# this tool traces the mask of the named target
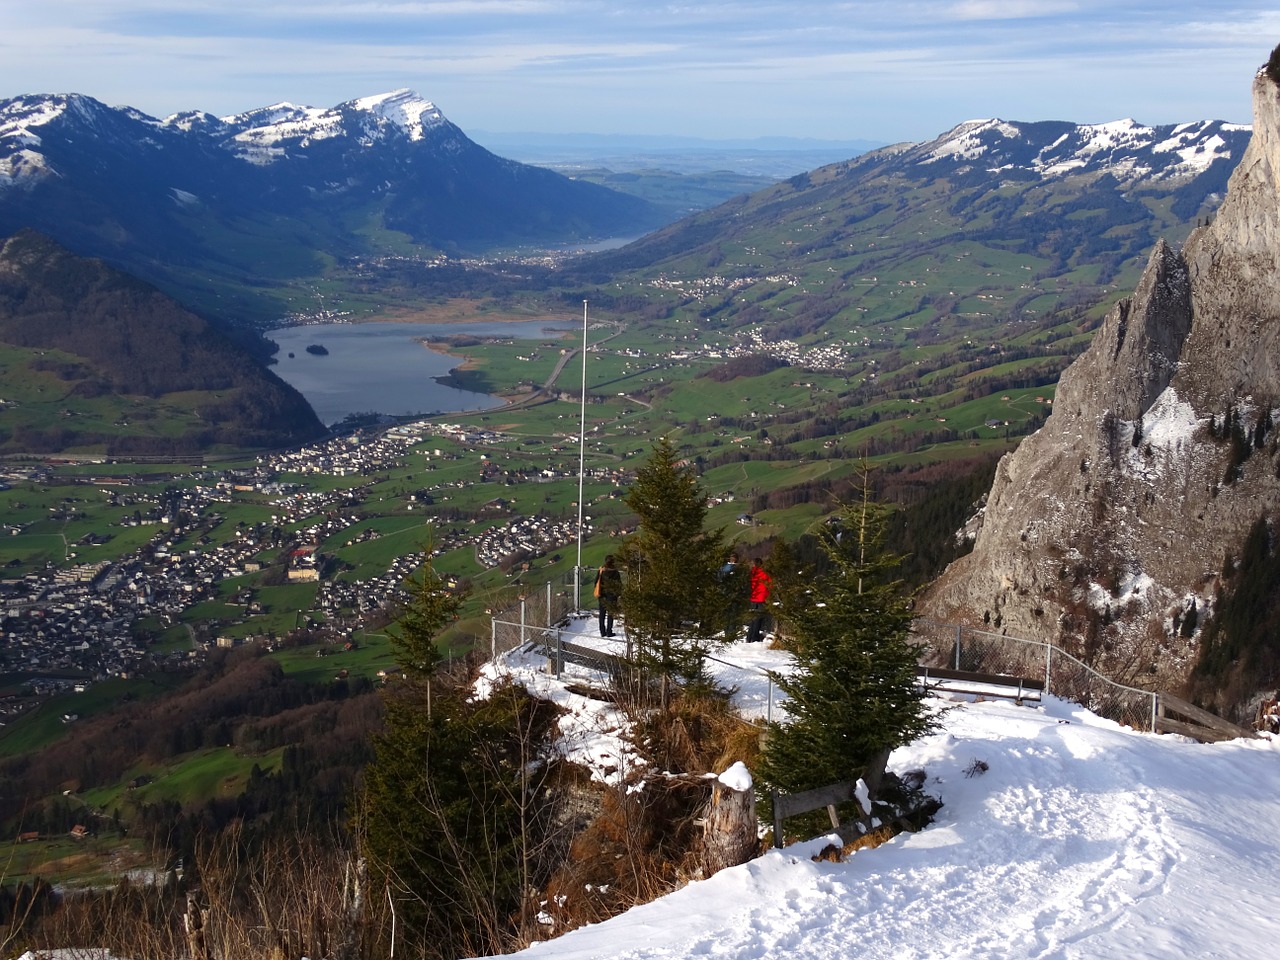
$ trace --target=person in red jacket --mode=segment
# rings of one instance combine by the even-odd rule
[[[767,605],[772,587],[772,578],[764,568],[759,558],[753,558],[749,579],[749,598],[752,614],[748,629],[747,642],[762,642],[764,628],[767,618]]]

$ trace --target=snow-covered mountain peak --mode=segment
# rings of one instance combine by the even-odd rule
[[[20,129],[25,130],[44,126],[70,112],[86,118],[92,116],[93,111],[91,105],[98,102],[82,95],[73,94],[44,94],[19,96],[6,101],[0,107],[0,138]]]
[[[392,92],[362,98],[350,101],[349,106],[356,110],[367,111],[395,125],[405,132],[411,140],[421,140],[427,130],[447,122],[442,113],[433,103],[406,87]]]
[[[163,119],[163,126],[186,133],[195,131],[212,132],[219,130],[225,123],[223,119],[204,111],[196,110],[189,110],[173,114]]]
[[[325,109],[283,103],[222,119],[231,134],[228,144],[239,157],[257,164],[267,164],[299,150],[305,150],[317,142],[339,137],[354,138],[366,146],[388,138],[402,137],[411,141],[423,140],[427,131],[448,124],[434,104],[407,88],[391,92],[357,99]]]
[[[1020,137],[1020,131],[1014,126],[996,118],[965,120],[929,145],[929,157],[925,162],[944,158],[974,160],[984,155],[987,151],[991,134],[1006,139],[1014,139]]]
[[[309,116],[323,112],[313,108],[294,105],[286,101],[258,108],[239,114],[225,116],[220,118],[223,123],[236,130],[245,130],[303,121]]]
[[[0,102],[0,186],[19,186],[30,187],[42,179],[56,173],[41,151],[46,126],[64,119],[96,131],[101,127],[100,121],[113,110],[89,96],[72,93],[25,95]],[[132,119],[149,119],[142,115],[125,114]]]

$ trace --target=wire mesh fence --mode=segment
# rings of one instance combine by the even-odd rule
[[[1098,715],[1136,729],[1155,731],[1160,694],[1119,684],[1102,676],[1076,657],[1049,643],[992,633],[958,625],[919,619],[913,623],[913,634],[925,648],[921,655],[922,665],[991,674],[1000,674],[1043,680],[1046,692],[1080,704]]]
[[[579,610],[580,581],[573,570],[545,583],[523,586],[499,605],[495,604],[489,611],[491,618],[490,656],[496,657],[512,650],[529,640],[537,630],[555,626]]]
[[[1073,655],[1049,643],[993,633],[959,625],[919,619],[913,623],[913,634],[922,647],[920,663],[924,666],[1042,680],[1048,693],[1080,704],[1096,714],[1135,729],[1155,731],[1160,710],[1160,694],[1119,684],[1106,678]],[[553,581],[523,587],[500,607],[491,608],[490,656],[495,658],[533,640],[545,645],[563,641],[562,627],[571,615],[590,616],[581,606],[582,581],[578,572],[570,571]],[[773,717],[775,694],[771,683],[763,712]]]

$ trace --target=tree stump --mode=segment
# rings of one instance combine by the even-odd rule
[[[706,874],[710,875],[724,868],[741,864],[753,859],[759,853],[759,834],[753,785],[750,774],[741,762],[730,767],[715,782],[704,820],[704,863]]]
[[[205,933],[208,922],[208,911],[200,906],[194,892],[187,892],[186,909],[183,918],[189,953],[192,960],[214,960],[207,942]]]

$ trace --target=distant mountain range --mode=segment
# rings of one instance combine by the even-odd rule
[[[499,157],[474,143],[429,102],[407,89],[320,109],[283,103],[224,118],[193,111],[157,120],[129,107],[110,107],[85,95],[31,95],[0,101],[0,236],[28,227],[39,230],[79,253],[100,256],[193,302],[212,287],[270,283],[319,275],[330,259],[397,251],[479,252],[504,244],[579,240],[640,233],[664,221],[661,213],[643,200]],[[236,303],[210,304],[232,314]]]
[[[595,255],[587,265],[596,278],[618,271],[699,273],[714,272],[728,277],[793,270],[798,276],[823,271],[822,308],[810,296],[803,312],[832,316],[832,300],[868,275],[911,257],[944,252],[950,244],[979,244],[995,252],[1030,252],[1047,259],[1046,273],[1061,274],[1064,283],[1106,285],[1124,269],[1137,270],[1159,237],[1179,238],[1215,209],[1250,138],[1250,127],[1213,121],[1149,127],[1128,119],[1094,126],[1055,121],[1025,123],[990,119],[965,122],[930,142],[886,147],[792,177],[773,186],[685,218],[619,250]],[[732,297],[713,315],[744,320],[756,312],[748,298]],[[1071,271],[1084,264],[1099,268],[1086,278]]]
[[[1149,127],[1130,119],[1101,124],[1080,125],[1061,121],[1022,123],[992,119],[965,122],[928,144],[887,148],[921,167],[934,164],[949,170],[973,166],[992,172],[1020,172],[1048,177],[1106,173],[1123,182],[1156,181],[1179,177],[1197,177],[1218,165],[1224,169],[1240,155],[1250,136],[1251,127],[1219,121],[1206,121]]]

